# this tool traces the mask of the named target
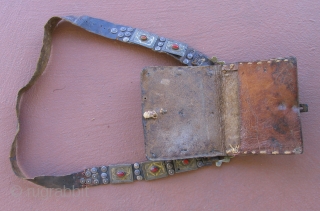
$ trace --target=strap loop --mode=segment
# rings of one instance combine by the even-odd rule
[[[28,179],[24,174],[19,167],[16,155],[18,144],[18,138],[20,126],[19,120],[20,116],[21,99],[24,93],[28,91],[34,84],[37,79],[42,75],[47,65],[51,53],[52,35],[55,28],[60,21],[66,21],[71,23],[90,32],[107,38],[129,43],[136,44],[146,47],[158,52],[167,53],[186,65],[193,66],[213,65],[214,63],[206,56],[183,43],[172,40],[138,29],[126,26],[114,24],[106,21],[86,16],[77,17],[71,16],[65,17],[53,17],[46,23],[44,33],[43,44],[35,72],[29,82],[19,90],[17,97],[16,110],[18,121],[18,127],[16,135],[12,144],[10,155],[10,160],[14,173],[19,177],[48,188],[67,188],[71,189],[84,187],[91,185],[126,182],[136,180],[146,179],[146,169],[140,169],[145,166],[149,166],[156,173],[163,170],[165,175],[172,175],[175,161],[171,162],[147,162],[125,165],[96,167],[75,173],[63,176],[38,176],[34,178]],[[201,157],[196,162],[201,164]],[[113,174],[118,176],[118,178],[113,178]],[[155,176],[150,178],[155,179],[160,177]],[[140,175],[144,174],[144,178]]]

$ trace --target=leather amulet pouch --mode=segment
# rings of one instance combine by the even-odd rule
[[[99,166],[88,168],[72,174],[61,176],[40,176],[28,179],[20,169],[16,157],[16,152],[18,141],[19,127],[11,148],[10,159],[13,171],[19,177],[48,188],[66,188],[73,189],[101,185],[133,182],[135,180],[153,180],[214,164],[219,167],[222,162],[228,162],[232,156],[251,154],[275,155],[280,154],[301,154],[303,150],[303,145],[300,121],[300,112],[305,112],[309,109],[306,104],[299,104],[298,97],[297,63],[294,57],[282,58],[253,62],[240,62],[229,64],[222,64],[209,58],[186,44],[153,34],[140,29],[115,24],[86,16],[76,17],[52,17],[45,26],[44,40],[36,71],[27,85],[20,89],[17,98],[17,116],[19,121],[19,116],[22,96],[31,87],[44,71],[50,56],[53,30],[60,21],[67,21],[92,33],[123,42],[141,45],[155,51],[165,53],[177,59],[187,66],[165,67],[151,67],[143,69],[141,76],[142,119],[144,131],[146,154],[148,161],[134,163]]]

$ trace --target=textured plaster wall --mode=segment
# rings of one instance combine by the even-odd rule
[[[22,0],[6,1],[2,0],[0,5],[0,128],[1,210],[319,210],[320,174],[319,138],[320,114],[319,82],[320,26],[320,1],[285,0],[215,1],[127,1],[123,0],[113,1],[75,1]],[[113,185],[90,188],[85,192],[64,193],[45,189],[18,178],[12,173],[8,157],[10,146],[16,132],[15,103],[17,90],[27,83],[35,69],[42,43],[43,26],[52,15],[80,15],[84,14],[144,29],[158,34],[185,42],[208,55],[215,56],[227,62],[254,60],[293,55],[297,57],[300,101],[309,104],[310,112],[301,115],[304,140],[304,154],[292,156],[259,156],[237,157],[221,168],[209,167],[151,182],[136,182],[131,184]],[[38,175],[59,175],[73,172],[96,165],[132,162],[145,160],[140,105],[140,72],[144,66],[180,65],[170,57],[142,48],[108,40],[88,33],[63,22],[55,31],[51,59],[44,75],[24,99],[22,113],[22,130],[18,158],[23,169],[30,177]]]

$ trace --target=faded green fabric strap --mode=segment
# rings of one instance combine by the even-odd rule
[[[20,126],[20,113],[21,99],[24,93],[30,89],[38,78],[42,75],[47,65],[51,53],[52,35],[55,28],[60,21],[67,21],[92,33],[111,39],[115,39],[124,42],[143,46],[155,51],[169,54],[184,64],[191,66],[202,66],[215,64],[208,57],[183,43],[153,34],[140,29],[115,24],[102,20],[86,16],[77,17],[71,16],[65,17],[53,17],[46,23],[44,32],[43,45],[35,72],[29,82],[19,90],[17,97],[16,111],[18,120],[18,127],[16,135],[12,144],[10,155],[10,160],[14,173],[19,177],[30,181],[36,184],[49,188],[68,188],[72,189],[86,187],[92,185],[115,183],[131,182],[134,180],[148,180],[155,179],[174,174],[174,166],[177,161],[168,161],[154,162],[148,161],[139,163],[107,166],[96,167],[79,171],[79,172],[63,176],[38,176],[34,178],[27,178],[19,167],[16,154],[18,145],[18,138]],[[198,158],[187,162],[195,162],[196,167],[200,167],[205,165],[209,165],[218,160],[215,158]],[[148,164],[152,165],[153,171],[158,171],[163,170],[164,174],[160,177],[152,178],[148,178],[146,173]],[[112,178],[115,174],[117,178]],[[228,160],[220,160],[219,162],[225,161]]]

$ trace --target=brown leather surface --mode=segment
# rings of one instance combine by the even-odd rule
[[[144,118],[143,122],[147,157],[151,160],[170,159],[180,159],[203,156],[211,157],[225,155],[254,154],[301,154],[303,149],[300,122],[300,111],[298,99],[297,76],[297,64],[295,58],[291,58],[253,62],[245,62],[227,65],[218,65],[206,67],[156,67],[146,68],[142,73],[142,112],[152,111],[157,114],[156,118]],[[161,114],[161,109],[168,111]]]
[[[131,4],[127,1],[51,1],[2,1],[1,84],[1,176],[2,180],[1,197],[1,210],[44,210],[48,211],[67,210],[106,210],[157,211],[161,210],[248,211],[288,210],[293,211],[319,211],[320,173],[319,139],[320,133],[320,75],[318,58],[320,54],[320,1],[236,1],[232,0],[222,1],[144,1],[138,0]],[[298,63],[299,103],[309,103],[309,113],[300,113],[304,145],[303,154],[290,156],[241,156],[231,159],[231,163],[224,163],[221,168],[207,167],[158,180],[83,189],[70,193],[43,188],[15,176],[8,161],[9,151],[16,129],[15,103],[17,91],[30,80],[36,65],[42,44],[43,26],[52,15],[84,14],[84,13],[110,21],[131,25],[186,42],[207,54],[228,62],[247,61],[290,55],[296,56]],[[179,62],[164,54],[158,54],[145,48],[104,39],[66,23],[59,25],[54,34],[52,55],[45,73],[23,99],[27,106],[22,106],[22,134],[17,156],[23,171],[30,177],[41,175],[62,175],[96,165],[131,162],[144,160],[143,128],[141,123],[140,72],[144,66],[178,66]],[[10,191],[17,186],[21,188],[21,195],[15,195]]]
[[[142,90],[142,112],[153,111],[157,112],[157,118],[143,119],[144,132],[147,158],[151,160],[164,160],[188,158],[199,157],[211,157],[224,155],[224,139],[221,106],[222,77],[220,64],[215,66],[197,67],[152,67],[144,69],[141,76]],[[165,109],[165,113],[160,111]]]
[[[300,114],[298,98],[297,75],[297,64],[296,59],[292,57],[288,59],[284,59],[265,61],[240,63],[238,72],[239,80],[239,92],[241,107],[240,106],[241,126],[241,131],[240,154],[298,154],[302,153],[302,141],[300,123]]]

